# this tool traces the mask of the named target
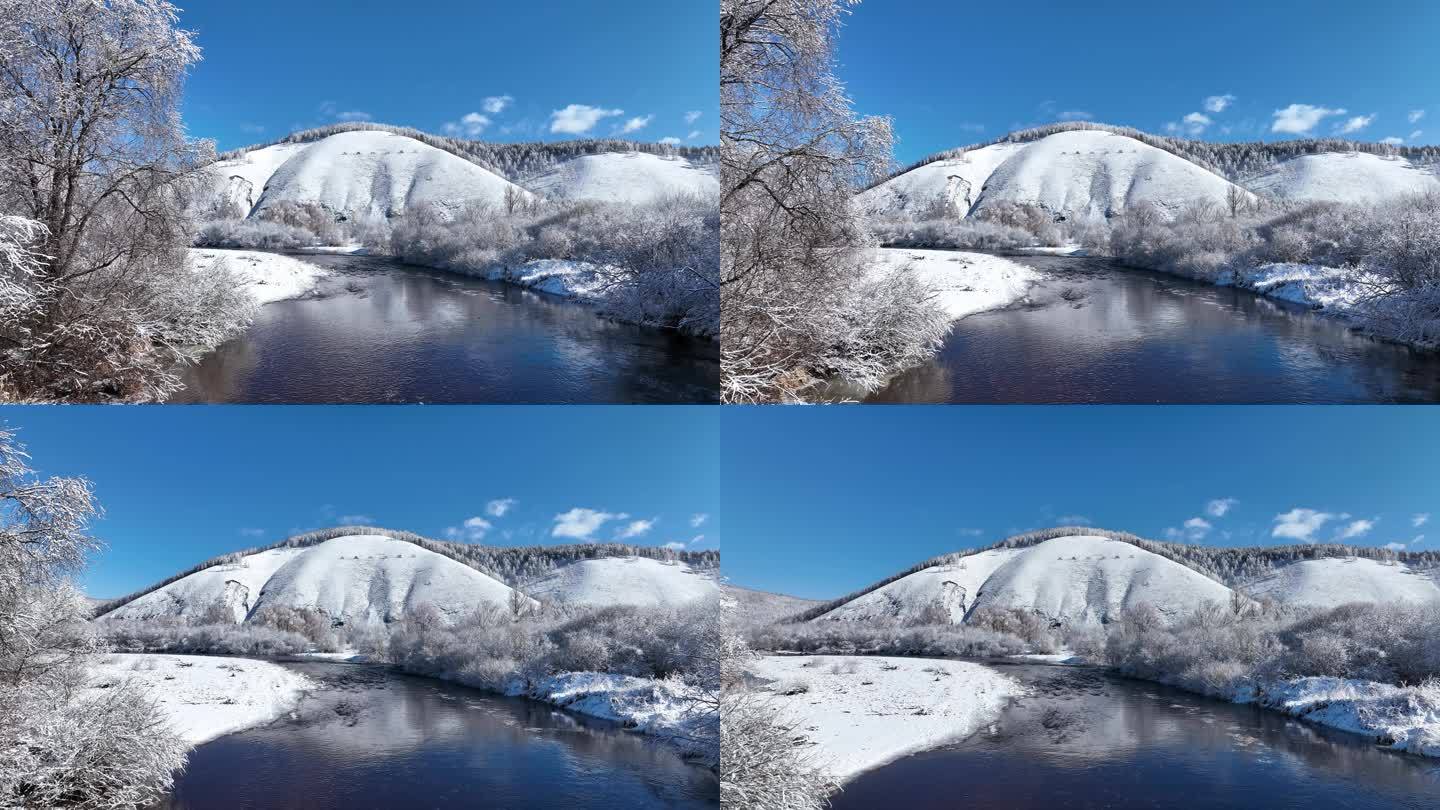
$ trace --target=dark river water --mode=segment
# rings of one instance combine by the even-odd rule
[[[263,305],[250,329],[184,372],[185,388],[172,397],[172,402],[371,403],[410,402],[447,403],[709,403],[718,400],[719,354],[715,344],[661,330],[605,321],[589,307],[513,285],[402,265],[384,258],[340,255],[306,255],[304,259],[334,270],[307,297]]]
[[[1011,309],[974,315],[957,322],[936,359],[901,375],[866,401],[928,403],[1411,403],[1440,401],[1440,352],[1422,351],[1359,336],[1331,318],[1316,315],[1303,308],[1232,288],[1224,288],[1157,273],[1122,268],[1107,259],[1024,255],[1012,258],[1051,277],[1032,292],[1031,300]]]
[[[997,668],[1031,687],[1034,694],[1016,699],[995,724],[960,743],[910,756],[857,777],[833,800],[836,810],[885,807],[925,810],[963,806],[1055,810],[1066,808],[1348,808],[1355,810],[1440,807],[1440,761],[1382,750],[1358,735],[1328,730],[1273,712],[1211,700],[1171,688],[1112,677],[1093,670],[1023,665]]]
[[[288,665],[325,685],[305,699],[295,718],[220,738],[195,749],[171,799],[156,810],[200,810],[204,808],[386,809],[425,808],[716,808],[719,783],[708,770],[685,763],[663,747],[605,721],[592,720],[532,701],[497,696],[428,679],[399,675],[378,667],[329,663],[296,663]]]

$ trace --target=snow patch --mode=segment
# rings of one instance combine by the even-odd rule
[[[684,756],[708,761],[715,759],[715,750],[706,748],[700,741],[714,738],[714,731],[702,727],[715,722],[713,715],[708,718],[693,709],[697,695],[695,688],[677,679],[651,679],[599,672],[566,672],[551,675],[534,682],[515,681],[505,689],[507,694],[535,699],[586,715],[618,722],[628,729],[656,737],[679,748]]]
[[[1019,683],[983,665],[949,660],[866,656],[763,656],[750,664],[751,673],[770,682],[767,688],[778,711],[799,722],[800,729],[817,746],[816,762],[840,782],[909,754],[965,738],[997,718],[1008,698],[1023,691]]]
[[[1249,180],[1246,184],[1253,191],[1283,200],[1352,203],[1372,203],[1387,198],[1440,191],[1440,178],[1429,170],[1415,166],[1403,157],[1378,155],[1358,152],[1337,152],[1300,156],[1286,160]]]
[[[101,690],[127,680],[139,685],[160,708],[176,732],[191,745],[197,745],[233,732],[267,723],[292,711],[305,693],[317,686],[307,678],[274,663],[241,658],[146,654],[111,654],[102,656],[90,670],[89,690]]]
[[[1237,703],[1255,703],[1315,723],[1368,736],[1391,749],[1440,758],[1440,681],[1431,681],[1420,686],[1404,687],[1352,679],[1320,677],[1308,677],[1239,688],[1230,698]]]
[[[936,303],[954,320],[981,312],[1005,308],[1024,298],[1032,286],[1044,278],[1038,272],[1005,258],[988,254],[959,251],[882,248],[876,250],[876,261],[871,273],[881,278],[907,270],[934,292]]]
[[[1328,608],[1352,602],[1380,603],[1390,601],[1423,602],[1440,600],[1440,584],[1433,578],[1438,572],[1415,570],[1403,563],[1357,558],[1327,558],[1299,561],[1282,566],[1263,577],[1241,586],[1241,590],[1256,598],[1269,598],[1281,604]]]
[[[191,248],[189,254],[192,268],[196,272],[212,272],[217,268],[223,267],[234,275],[257,304],[264,304],[303,296],[313,289],[320,279],[330,272],[316,265],[279,254],[247,250],[211,249]]]

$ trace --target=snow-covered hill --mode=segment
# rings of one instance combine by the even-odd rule
[[[955,562],[923,569],[846,602],[820,618],[831,620],[908,619],[939,610],[958,623],[978,609],[1022,609],[1068,624],[1114,620],[1124,609],[1148,602],[1167,615],[1182,615],[1210,602],[1229,602],[1232,592],[1228,587],[1181,564],[1128,543],[1095,536],[1079,534],[1051,539],[1029,547],[993,549],[962,557]]]
[[[1255,598],[1268,598],[1283,604],[1322,607],[1331,607],[1351,602],[1407,601],[1411,602],[1440,601],[1440,569],[1418,570],[1399,562],[1388,562],[1352,557],[1336,557],[1327,559],[1305,560],[1284,565],[1267,575],[1238,587],[1243,592]]]
[[[236,623],[246,621],[267,607],[310,608],[345,623],[374,624],[398,620],[420,605],[431,604],[444,616],[458,618],[487,603],[507,606],[511,597],[511,588],[473,568],[415,544],[378,535],[357,534],[339,537],[305,547],[272,549],[240,557],[238,561],[209,567],[162,586],[102,616],[102,620],[143,619],[168,616],[202,619],[218,602]]]
[[[1013,203],[1036,206],[1065,219],[1095,220],[1119,215],[1143,203],[1171,213],[1199,200],[1225,206],[1232,191],[1250,196],[1224,178],[1188,160],[1125,135],[1098,130],[1061,131],[1026,143],[1002,143],[968,151],[959,157],[925,164],[875,186],[856,197],[860,208],[870,214],[902,213],[921,218],[941,212],[962,218]]]
[[[1360,152],[1340,152],[1300,156],[1286,160],[1244,183],[1251,191],[1285,200],[1343,202],[1373,202],[1384,198],[1440,191],[1440,178],[1430,169],[1415,166],[1407,159],[1397,156],[1384,156]]]
[[[611,557],[576,561],[564,565],[546,576],[522,587],[525,593],[542,601],[593,606],[628,605],[650,606],[659,605],[673,606],[718,595],[719,586],[714,577],[694,570],[686,563],[635,557]]]
[[[713,165],[696,165],[684,157],[659,155],[640,152],[611,152],[572,158],[538,175],[521,180],[522,185],[543,197],[574,200],[594,200],[608,202],[641,203],[671,195],[683,194],[718,200],[719,184]]]
[[[404,136],[378,131],[355,131],[336,134],[302,147],[282,162],[270,176],[252,212],[258,214],[282,202],[317,204],[345,218],[392,217],[426,205],[452,210],[477,201],[503,206],[507,192],[526,200],[532,195],[496,174],[452,154]]]
[[[735,601],[736,619],[746,625],[763,625],[791,617],[800,612],[820,605],[822,601],[808,599],[736,586],[731,584],[722,584],[721,589],[724,595]]]

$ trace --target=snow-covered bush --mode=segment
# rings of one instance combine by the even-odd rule
[[[995,251],[1028,247],[1044,243],[1035,235],[1019,227],[977,219],[942,218],[915,220],[900,216],[871,219],[869,228],[883,246],[907,248],[961,249]]]
[[[174,771],[183,765],[185,746],[163,723],[153,704],[128,684],[116,684],[96,695],[86,692],[87,666],[102,646],[90,628],[84,599],[69,581],[99,544],[87,532],[88,519],[96,511],[88,481],[63,478],[40,479],[28,466],[26,455],[9,432],[0,431],[0,574],[0,806],[116,808],[150,804],[171,788]]]
[[[675,196],[637,204],[588,202],[555,202],[502,208],[483,203],[471,204],[457,211],[419,210],[393,223],[385,244],[371,245],[407,262],[474,275],[486,275],[497,268],[516,267],[532,261],[550,259],[585,263],[597,277],[589,295],[605,314],[620,320],[711,337],[719,336],[718,211],[713,201],[687,196]]]
[[[194,243],[200,247],[280,251],[322,245],[322,240],[314,233],[301,227],[260,219],[218,219],[204,222],[200,227]]]
[[[809,622],[790,624],[778,624],[752,631],[751,642],[756,649],[814,654],[838,654],[997,657],[1035,651],[1030,643],[1011,633],[966,625],[940,624],[921,625],[879,620],[863,622]]]
[[[108,620],[98,625],[107,642],[115,651],[137,653],[206,654],[264,657],[290,655],[317,649],[312,641],[299,633],[256,624],[214,623],[189,623],[175,616],[146,620]]]

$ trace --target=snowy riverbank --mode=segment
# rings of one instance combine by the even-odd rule
[[[257,305],[303,296],[315,287],[320,278],[328,275],[328,271],[316,265],[283,255],[260,251],[201,248],[191,248],[190,255],[195,272],[209,272],[222,266],[235,275]]]
[[[91,671],[90,690],[103,689],[126,679],[141,686],[164,712],[175,731],[189,744],[198,745],[229,733],[270,722],[294,709],[306,691],[315,687],[310,680],[275,663],[244,658],[155,654],[111,654],[101,656]]]
[[[1402,687],[1355,679],[1320,677],[1307,677],[1238,687],[1225,697],[1236,703],[1252,703],[1321,725],[1364,735],[1391,749],[1432,757],[1440,757],[1440,680],[1416,686]]]
[[[878,248],[873,273],[882,276],[892,274],[906,268],[920,281],[934,291],[936,303],[953,319],[957,320],[976,313],[1005,308],[1023,299],[1031,288],[1044,278],[1040,273],[1001,256],[966,251],[895,248]]]
[[[815,746],[814,760],[838,782],[915,752],[967,737],[996,718],[1009,697],[1022,691],[1018,682],[983,665],[951,660],[868,656],[763,656],[749,666],[751,673],[772,682],[767,687],[777,710],[790,716]]]

